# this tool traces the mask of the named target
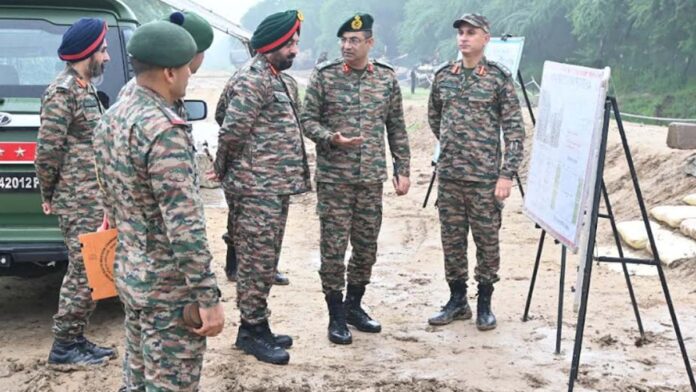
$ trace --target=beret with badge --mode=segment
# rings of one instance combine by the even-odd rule
[[[362,31],[371,32],[374,20],[374,19],[370,14],[362,13],[358,13],[353,16],[346,21],[340,26],[336,36],[340,37],[346,32],[358,32]]]

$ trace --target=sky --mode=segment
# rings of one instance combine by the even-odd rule
[[[193,0],[198,4],[213,11],[234,22],[239,23],[241,19],[248,10],[250,8],[260,1],[258,0]]]

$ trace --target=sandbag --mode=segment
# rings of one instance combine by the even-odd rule
[[[660,222],[664,223],[674,228],[679,228],[681,222],[687,219],[696,218],[696,206],[659,206],[654,208],[650,212],[651,216]]]

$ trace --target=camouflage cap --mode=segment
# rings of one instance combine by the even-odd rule
[[[475,27],[480,28],[487,33],[490,33],[490,24],[487,18],[482,15],[475,13],[468,13],[463,15],[458,19],[453,22],[453,28],[459,28],[463,24],[469,24]]]

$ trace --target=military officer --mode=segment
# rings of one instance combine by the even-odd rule
[[[393,182],[397,195],[405,195],[409,189],[410,150],[403,116],[402,97],[396,74],[390,65],[368,58],[369,53],[374,44],[372,15],[357,13],[340,26],[337,34],[343,57],[317,65],[312,75],[306,92],[302,120],[307,136],[315,142],[317,154],[316,180],[321,237],[321,265],[319,273],[329,312],[328,339],[336,344],[351,344],[352,336],[346,325],[351,324],[360,331],[376,333],[381,331],[381,324],[370,317],[360,305],[376,259],[377,241],[382,219],[382,184],[387,178],[385,151],[385,130],[395,170]],[[349,240],[353,250],[347,266],[347,288],[346,281],[345,253]],[[346,288],[346,298],[343,302],[343,289]]]
[[[465,14],[453,23],[462,60],[445,63],[437,70],[431,90],[428,107],[429,124],[435,136],[441,143],[441,154],[438,164],[438,206],[446,276],[451,295],[445,306],[428,320],[431,325],[445,325],[456,319],[469,319],[473,316],[466,297],[468,274],[467,249],[467,235],[470,227],[477,250],[477,262],[474,279],[478,282],[477,326],[481,331],[496,328],[496,320],[491,308],[493,286],[499,279],[498,273],[500,261],[499,240],[503,202],[510,194],[513,175],[517,170],[523,154],[524,128],[520,107],[509,71],[503,66],[485,58],[484,49],[490,38],[490,26],[487,18],[477,14]],[[501,147],[501,131],[504,143]]]
[[[125,307],[126,351],[124,363],[124,389],[128,391],[197,391],[199,383],[207,337],[216,336],[223,328],[224,316],[215,276],[211,269],[211,255],[207,244],[204,212],[198,188],[198,175],[195,169],[193,140],[184,120],[172,109],[175,102],[184,97],[191,71],[190,63],[197,53],[196,43],[187,31],[174,23],[156,21],[144,25],[136,30],[127,46],[137,83],[132,93],[119,100],[104,115],[95,131],[94,140],[96,164],[107,210],[118,232],[114,272],[119,296]],[[183,323],[183,309],[188,304],[198,305],[202,326],[195,328]]]
[[[58,52],[59,58],[67,63],[65,68],[47,88],[42,98],[41,119],[37,143],[36,170],[42,197],[42,206],[44,213],[58,215],[59,224],[68,249],[69,264],[60,289],[58,311],[55,315],[53,327],[54,341],[48,360],[52,364],[99,364],[116,355],[114,349],[97,346],[84,337],[83,332],[95,307],[88,285],[78,235],[95,231],[100,225],[103,213],[93,162],[94,158],[92,135],[103,109],[91,80],[102,75],[106,64],[110,60],[106,43],[107,23],[101,19],[83,18],[74,23],[64,34]]]
[[[238,348],[262,361],[275,364],[287,364],[290,356],[285,349],[293,345],[290,336],[272,334],[268,320],[270,313],[267,300],[276,273],[288,211],[290,195],[307,192],[310,188],[310,177],[296,103],[296,94],[286,81],[283,71],[290,68],[297,53],[302,15],[299,11],[290,10],[273,14],[265,18],[254,31],[250,45],[259,53],[238,71],[228,86],[230,97],[219,133],[218,148],[214,168],[226,192],[233,197],[233,241],[238,262],[237,281],[237,300],[241,315],[241,322],[235,344]]]
[[[232,234],[234,230],[234,195],[230,192],[224,189],[225,198],[228,205],[228,209],[227,232],[222,236],[227,246],[225,272],[229,281],[236,282],[237,278],[237,265],[238,267],[236,252],[232,239]],[[217,123],[222,126],[230,99],[232,99],[233,89],[236,79],[236,73],[227,82],[220,96],[216,109],[215,118]],[[296,105],[298,112],[301,110],[299,103],[298,87],[295,79],[287,73],[281,72],[281,77],[285,83]],[[289,280],[286,275],[279,271],[276,264],[276,273],[274,277],[274,285],[289,285]]]

